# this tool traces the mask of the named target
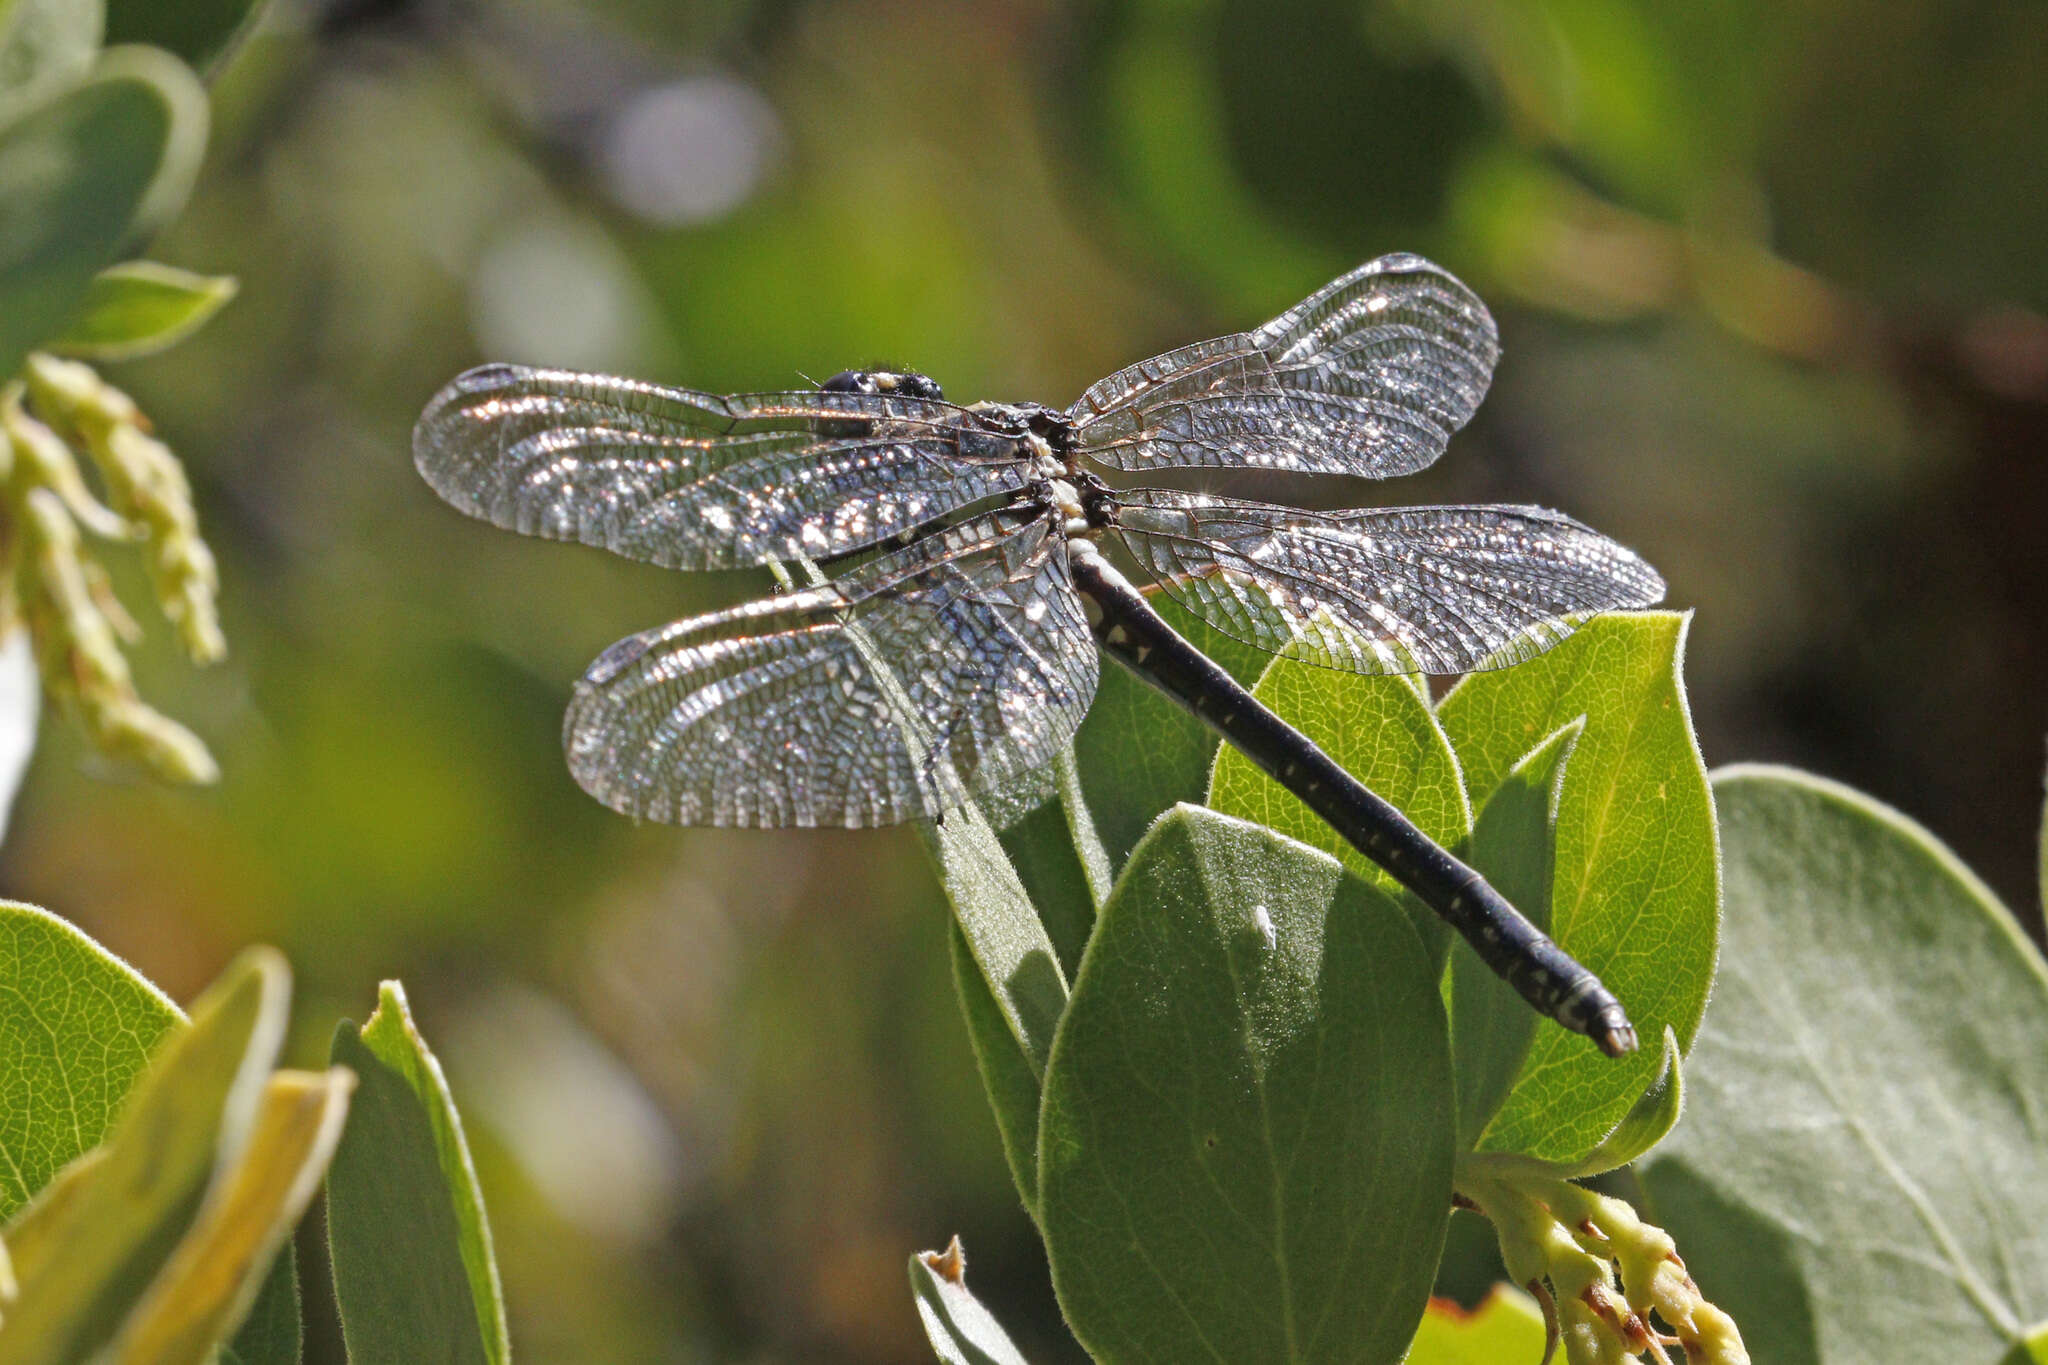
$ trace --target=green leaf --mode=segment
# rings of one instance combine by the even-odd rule
[[[1475,801],[1483,803],[1538,741],[1576,717],[1585,717],[1585,731],[1573,750],[1558,803],[1550,931],[1563,948],[1601,977],[1627,1007],[1641,1037],[1658,1037],[1670,1026],[1685,1048],[1697,1030],[1713,973],[1719,893],[1713,808],[1687,710],[1680,671],[1688,618],[1675,612],[1601,614],[1544,655],[1514,667],[1468,676],[1437,707]],[[1651,1051],[1620,1061],[1603,1057],[1590,1041],[1558,1027],[1539,1027],[1514,1089],[1477,1144],[1481,1150],[1518,1153],[1568,1166],[1580,1160],[1620,1121],[1657,1075],[1660,1058]]]
[[[2048,1111],[2048,969],[1992,893],[1925,829],[1857,792],[1793,770],[1739,766],[1715,774],[1726,870],[1725,947],[1714,1006],[1687,1061],[1687,1119],[1637,1169],[1705,1294],[1735,1315],[1757,1360],[1792,1364],[1864,1357],[1906,1361],[1995,1361],[2023,1337],[2048,1296],[2048,1260],[2037,1253],[2048,1218],[2048,1156],[2040,1116]]]
[[[1557,807],[1568,758],[1583,729],[1583,718],[1576,718],[1548,736],[1512,769],[1484,802],[1474,823],[1469,856],[1474,867],[1540,930],[1549,928]],[[1468,943],[1458,938],[1452,942],[1447,988],[1459,1090],[1461,1147],[1469,1148],[1498,1110],[1516,1081],[1542,1020],[1526,1001],[1483,963]]]
[[[1157,817],[1177,803],[1204,801],[1219,740],[1214,731],[1127,668],[1105,659],[1095,699],[1074,741],[1081,782],[1112,872],[1120,868]],[[1245,685],[1251,685],[1271,660],[1264,652],[1224,635],[1165,598],[1155,597],[1151,604],[1181,634]]]
[[[125,1103],[104,1148],[79,1179],[57,1182],[58,1207],[41,1216],[33,1203],[16,1219],[37,1221],[37,1258],[17,1255],[20,1296],[0,1333],[0,1365],[51,1365],[86,1358],[112,1337],[182,1241],[217,1171],[242,1159],[286,1024],[289,971],[273,950],[246,951],[193,1006],[191,1026],[169,1033]]]
[[[437,1361],[505,1365],[509,1344],[488,1224],[460,1121],[438,1062],[415,1030],[400,983],[387,980],[380,989],[378,1008],[360,1032],[347,1020],[337,1027],[330,1060],[357,1073],[352,1117],[331,1164],[327,1187],[328,1227],[336,1297],[351,1365],[400,1365],[418,1360],[421,1343],[435,1343]]]
[[[303,1334],[299,1284],[294,1247],[288,1242],[274,1260],[256,1298],[231,1344],[222,1348],[223,1365],[300,1365]]]
[[[5,117],[55,89],[84,77],[101,45],[105,18],[103,0],[0,0],[0,117]]]
[[[0,202],[7,205],[6,231],[0,234],[0,376],[15,373],[28,351],[68,326],[97,274],[181,207],[197,170],[206,135],[207,111],[204,92],[183,64],[153,49],[129,48],[106,52],[88,80],[0,129]]]
[[[999,1009],[1035,1076],[1042,1072],[1067,995],[1067,982],[1046,929],[999,840],[977,806],[969,805],[948,813],[943,822],[919,826],[961,930]]]
[[[0,1220],[12,1217],[65,1166],[101,1140],[120,1104],[145,1067],[152,1049],[183,1017],[175,1005],[143,977],[65,921],[38,908],[17,903],[0,903],[0,1075],[8,1079],[0,1088]]]
[[[1666,1026],[1662,1053],[1664,1068],[1620,1122],[1588,1155],[1567,1170],[1573,1178],[1584,1178],[1615,1170],[1639,1158],[1658,1144],[1674,1128],[1680,1116],[1683,1098],[1681,1054],[1674,1031]]]
[[[63,332],[49,342],[50,349],[94,361],[120,361],[164,350],[198,329],[235,295],[237,284],[233,278],[205,276],[148,261],[134,261],[110,267],[95,277],[87,291],[80,310]]]
[[[257,23],[264,7],[263,0],[178,0],[178,4],[156,0],[106,0],[107,43],[144,43],[168,50],[211,79]]]
[[[1003,1151],[1025,1207],[1035,1215],[1037,1202],[1037,1131],[1041,1089],[1038,1075],[1029,1063],[974,958],[957,920],[948,926],[955,985],[982,1081],[993,1111]]]
[[[1471,813],[1457,759],[1427,700],[1422,679],[1404,676],[1364,677],[1281,658],[1274,661],[1254,690],[1254,696],[1309,737],[1349,773],[1399,809],[1429,837],[1450,848],[1462,847],[1471,830]],[[1349,870],[1398,899],[1434,956],[1446,953],[1451,934],[1447,926],[1376,864],[1346,842],[1304,803],[1227,744],[1218,752],[1207,801],[1211,808],[1259,823],[1338,857]]]
[[[238,1156],[219,1172],[193,1225],[126,1320],[108,1353],[114,1361],[172,1365],[209,1365],[216,1347],[247,1317],[278,1253],[316,1190],[341,1131],[355,1077],[337,1067],[325,1073],[280,1072],[270,1077]]]
[[[1092,936],[1046,1075],[1040,1138],[1040,1214],[1055,1287],[1070,1325],[1097,1360],[1398,1360],[1425,1302],[1448,1218],[1455,1118],[1446,1026],[1432,960],[1390,897],[1344,872],[1335,860],[1262,828],[1185,805],[1161,819],[1134,853]]]
[[[1070,975],[1076,967],[1099,906],[1110,890],[1111,875],[1108,860],[1081,789],[1071,744],[1056,761],[1056,795],[998,834],[1000,843],[1054,945],[1064,973]]]
[[[1534,1365],[1544,1354],[1547,1333],[1539,1305],[1526,1293],[1504,1284],[1497,1285],[1477,1308],[1468,1312],[1443,1299],[1431,1300],[1406,1360],[1407,1365]]]
[[[910,1257],[909,1273],[917,1310],[933,1348],[944,1365],[1025,1365],[1024,1358],[991,1314],[969,1292],[964,1284],[965,1258],[957,1236],[945,1252],[923,1252]]]

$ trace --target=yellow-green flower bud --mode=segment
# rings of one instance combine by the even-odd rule
[[[97,747],[111,755],[138,760],[169,781],[208,784],[218,778],[218,767],[198,737],[139,700],[113,625],[99,603],[91,571],[81,554],[77,527],[64,503],[47,488],[35,487],[14,503],[15,530],[19,543],[15,584],[24,618],[29,627],[45,689],[60,708],[78,717]]]
[[[29,396],[41,414],[83,446],[96,463],[116,512],[139,526],[147,542],[145,561],[156,598],[191,658],[200,663],[216,662],[227,652],[215,605],[219,577],[212,552],[200,536],[190,486],[180,463],[166,445],[154,437],[132,399],[106,383],[87,365],[36,353],[29,358],[26,373]]]
[[[139,538],[142,533],[100,502],[87,487],[73,451],[53,430],[27,413],[20,404],[21,389],[17,383],[0,394],[0,430],[4,430],[10,462],[0,476],[19,488],[46,487],[56,494],[79,522],[103,538],[127,540]]]

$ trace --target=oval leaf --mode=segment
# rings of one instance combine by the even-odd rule
[[[1398,1360],[1427,1298],[1448,1215],[1455,1118],[1446,1029],[1434,966],[1399,907],[1326,856],[1256,826],[1185,805],[1161,819],[1135,852],[1092,937],[1046,1074],[1040,1138],[1040,1213],[1056,1291],[1071,1326],[1097,1360]]]
[[[351,1365],[397,1365],[418,1360],[421,1342],[434,1342],[438,1361],[503,1365],[509,1358],[509,1343],[488,1224],[459,1117],[438,1063],[413,1025],[399,982],[382,984],[377,1011],[361,1030],[343,1020],[332,1042],[331,1061],[354,1071],[358,1080],[351,1117],[328,1173],[328,1228],[336,1297]]]
[[[0,202],[7,205],[7,231],[0,235],[0,375],[13,375],[29,350],[62,330],[71,320],[97,274],[182,206],[203,152],[207,113],[204,93],[186,67],[164,53],[130,47],[105,54],[90,79],[0,129]]]
[[[90,360],[115,361],[134,358],[165,349],[198,329],[234,296],[238,285],[233,278],[204,276],[149,261],[134,261],[110,267],[94,278],[74,319],[49,345],[51,349]]]
[[[8,1079],[0,1089],[0,1220],[12,1217],[64,1167],[102,1139],[119,1105],[145,1067],[152,1049],[183,1017],[175,1005],[143,977],[65,921],[36,907],[0,902],[0,1075]]]
[[[1462,847],[1471,831],[1471,814],[1457,758],[1424,695],[1422,679],[1403,676],[1363,677],[1282,658],[1275,660],[1253,690],[1259,700],[1310,738],[1344,769],[1396,807],[1432,839],[1449,848]],[[1227,743],[1217,753],[1207,803],[1213,809],[1255,822],[1338,857],[1355,874],[1393,896],[1403,905],[1426,945],[1441,958],[1452,934],[1442,920],[1351,845],[1295,796]]]
[[[2048,1101],[2048,968],[1989,890],[1921,826],[1852,790],[1793,770],[1741,766],[1716,773],[1727,882],[1724,959],[1713,1008],[1687,1063],[1688,1117],[1641,1167],[1647,1187],[1706,1293],[1737,1317],[1757,1359],[1794,1364],[1855,1357],[1880,1342],[1885,1360],[1996,1361],[2020,1339],[2048,1296],[2048,1260],[2037,1254],[2048,1213],[2048,1156],[2039,1123]]]
[[[1484,802],[1539,740],[1578,716],[1586,730],[1573,750],[1558,803],[1550,933],[1569,953],[1600,975],[1627,1007],[1641,1037],[1657,1038],[1670,1026],[1684,1048],[1698,1029],[1713,971],[1719,891],[1713,807],[1687,709],[1680,672],[1688,617],[1668,612],[1602,614],[1546,654],[1514,667],[1466,677],[1437,707],[1475,801]],[[1565,1165],[1580,1161],[1623,1117],[1658,1075],[1660,1058],[1651,1050],[1619,1062],[1601,1056],[1590,1041],[1560,1028],[1539,1028],[1512,1092],[1479,1141],[1480,1150],[1518,1153]]]
[[[910,1258],[909,1272],[918,1314],[936,1354],[945,1365],[1025,1365],[1024,1359],[994,1317],[970,1294],[965,1285],[965,1257],[957,1235],[945,1251],[920,1253]]]

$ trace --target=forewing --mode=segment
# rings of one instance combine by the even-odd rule
[[[905,396],[811,392],[724,396],[661,387],[609,376],[495,364],[470,370],[431,399],[414,430],[414,452],[421,474],[450,504],[471,515],[523,533],[599,546],[630,558],[680,569],[727,569],[804,556],[821,559],[863,548],[978,501],[1023,487],[1027,477],[1017,437],[985,430],[970,414],[950,404]]]
[[[1323,514],[1168,490],[1137,490],[1120,497],[1119,529],[1129,550],[1175,600],[1225,633],[1268,650],[1357,673],[1458,673],[1519,663],[1562,639],[1586,616],[1603,610],[1647,606],[1661,599],[1665,584],[1635,553],[1562,514],[1532,506],[1451,506],[1375,509]]]
[[[1413,472],[1432,463],[1483,400],[1499,350],[1494,322],[1481,301],[1454,276],[1418,256],[1399,254],[1378,258],[1338,279],[1257,331],[1194,344],[1134,365],[1097,383],[1069,410],[1081,454],[1113,468],[1134,472],[1163,467],[1234,467],[1385,477]]]
[[[1005,510],[984,515],[870,563],[825,588],[766,600],[626,638],[601,655],[578,685],[564,727],[570,767],[578,782],[606,805],[641,818],[680,824],[868,827],[930,816],[1052,760],[1075,731],[1094,693],[1099,665],[1059,541],[1043,516]]]

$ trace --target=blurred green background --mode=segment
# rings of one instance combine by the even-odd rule
[[[484,357],[603,369],[713,389],[778,387],[877,360],[930,370],[953,396],[1068,400],[1097,376],[1158,349],[1259,323],[1360,259],[1417,249],[1466,277],[1498,312],[1506,349],[1494,395],[1439,468],[1398,485],[1322,489],[1336,501],[1508,500],[1559,506],[1645,552],[1696,618],[1687,679],[1707,761],[1785,759],[1857,784],[1929,823],[2016,906],[2030,907],[2048,688],[2048,9],[2034,2],[1581,0],[710,3],[283,0],[217,86],[216,133],[193,205],[152,255],[244,281],[239,301],[195,340],[162,357],[113,369],[188,462],[222,570],[231,662],[195,676],[158,637],[139,664],[145,694],[208,738],[227,775],[216,791],[170,791],[108,769],[49,726],[0,860],[5,891],[59,910],[186,999],[245,941],[277,942],[298,968],[302,1058],[322,1057],[331,1019],[367,1012],[379,977],[402,976],[470,1118],[523,1361],[917,1360],[925,1356],[903,1279],[906,1253],[964,1234],[979,1291],[1035,1360],[1069,1360],[1033,1235],[1007,1178],[951,996],[940,902],[911,835],[636,829],[583,797],[564,772],[557,735],[570,680],[612,638],[758,589],[745,575],[682,577],[488,529],[441,506],[411,469],[409,424],[438,384]],[[1469,1293],[1488,1272],[1464,1228],[1447,1284]],[[313,1361],[340,1359],[329,1308],[314,1302]]]

